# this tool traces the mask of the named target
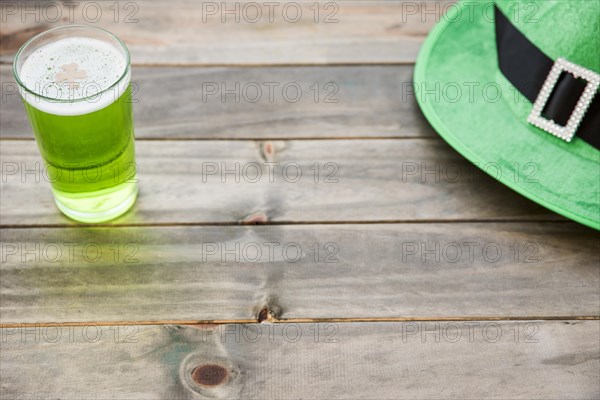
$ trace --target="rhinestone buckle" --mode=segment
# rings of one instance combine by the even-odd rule
[[[571,141],[583,119],[600,85],[600,74],[570,62],[563,58],[559,58],[554,64],[535,102],[531,113],[528,118],[529,123],[543,130],[568,142]],[[563,72],[569,72],[577,78],[581,78],[587,81],[588,83],[575,108],[570,116],[566,126],[557,125],[553,120],[549,120],[543,117],[542,113],[560,77]]]

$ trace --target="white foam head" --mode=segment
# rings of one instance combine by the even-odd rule
[[[98,39],[74,36],[61,39],[46,44],[32,52],[23,63],[18,74],[21,81],[25,88],[21,88],[21,93],[27,103],[45,112],[57,115],[78,115],[90,113],[101,109],[109,105],[119,98],[128,87],[130,79],[128,60],[120,51],[110,44]]]

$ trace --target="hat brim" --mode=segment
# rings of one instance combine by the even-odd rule
[[[533,201],[559,214],[600,231],[600,151],[577,137],[568,143],[530,125],[526,118],[532,106],[517,94],[498,69],[493,18],[483,1],[469,15],[460,13],[460,3],[451,9],[430,33],[421,50],[415,67],[414,84],[417,100],[425,116],[440,136],[462,155],[504,184]]]

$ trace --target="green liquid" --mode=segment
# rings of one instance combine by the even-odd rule
[[[47,176],[51,183],[57,205],[68,217],[84,222],[103,222],[114,218],[126,212],[135,201],[137,193],[137,166],[135,162],[134,137],[131,101],[131,86],[116,101],[104,108],[91,113],[73,116],[64,116],[51,114],[41,111],[24,101],[25,106],[41,153],[47,168]]]

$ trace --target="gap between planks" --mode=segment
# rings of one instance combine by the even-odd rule
[[[230,137],[210,138],[211,137],[201,138],[173,137],[149,137],[135,138],[135,142],[144,141],[231,141],[254,141],[258,142],[279,141],[332,141],[355,140],[437,140],[441,139],[434,136],[430,137],[416,136],[339,136],[323,137],[319,136],[311,137],[280,137],[274,136],[272,137],[252,137],[234,138]],[[20,141],[29,142],[36,141],[34,137],[4,136],[0,138],[0,142],[5,141]]]
[[[304,323],[351,323],[414,322],[452,322],[475,321],[550,321],[589,320],[593,321],[600,320],[600,316],[515,316],[511,317],[497,316],[472,316],[440,317],[363,317],[341,318],[291,318],[279,319],[267,312],[266,318],[261,320],[260,316],[254,319],[208,320],[182,320],[116,321],[86,322],[53,322],[19,323],[0,323],[0,329],[36,327],[77,326],[110,326],[121,325],[125,326],[136,325],[175,325],[186,326],[209,325],[244,324],[269,323],[275,324]]]
[[[246,63],[242,64],[232,63],[222,63],[218,64],[210,63],[137,63],[130,64],[132,68],[140,67],[147,68],[195,68],[199,67],[204,68],[237,68],[241,69],[248,68],[269,68],[274,67],[281,68],[308,67],[344,67],[367,66],[415,66],[415,61],[378,61],[372,62],[359,61],[355,62],[310,62],[304,63],[300,62],[292,63]],[[14,62],[2,60],[0,66],[12,66]]]
[[[454,224],[467,223],[478,224],[499,223],[497,224],[525,223],[529,224],[538,223],[551,224],[556,223],[561,224],[573,222],[566,219],[553,220],[541,219],[536,219],[524,221],[519,219],[504,219],[500,220],[490,219],[456,219],[446,220],[422,219],[420,220],[377,220],[355,221],[275,221],[255,222],[247,223],[242,221],[222,222],[168,222],[119,224],[103,223],[94,224],[76,223],[72,225],[58,224],[32,224],[28,225],[0,224],[0,229],[18,229],[51,228],[61,229],[68,228],[129,228],[152,227],[193,227],[248,226],[256,225],[265,226],[323,225],[321,226],[334,225],[371,225],[384,224],[388,225],[399,224]]]

